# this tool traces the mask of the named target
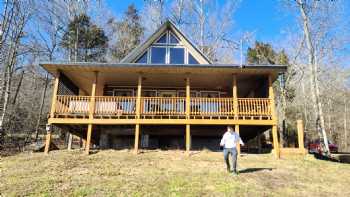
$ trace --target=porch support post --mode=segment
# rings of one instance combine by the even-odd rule
[[[91,121],[94,117],[95,105],[96,88],[98,76],[98,72],[94,72],[94,79],[92,84],[91,95],[89,110],[89,118]],[[92,124],[88,124],[87,134],[85,148],[85,153],[88,154],[89,154],[90,151],[91,139],[93,125]]]
[[[93,119],[95,107],[95,103],[96,89],[98,74],[98,72],[93,73],[95,74],[93,83],[92,84],[91,94],[89,115],[89,119]]]
[[[186,78],[186,119],[189,120],[190,118],[190,79],[188,75]],[[186,154],[189,155],[191,146],[191,139],[190,128],[190,124],[186,124]]]
[[[303,120],[297,120],[297,124],[298,136],[298,143],[300,152],[305,153],[304,142],[304,129]]]
[[[268,79],[269,90],[269,94],[271,114],[271,118],[273,121],[272,129],[273,141],[275,156],[276,158],[280,158],[280,149],[278,139],[277,122],[277,117],[275,111],[275,103],[274,98],[275,100],[274,93],[274,92],[272,84],[272,76],[273,75],[269,74]]]
[[[85,153],[88,154],[89,154],[91,141],[92,129],[93,125],[92,124],[88,124],[87,135],[86,143],[85,148]]]
[[[57,95],[59,83],[60,72],[57,72],[55,77],[54,79],[53,90],[51,106],[50,114],[50,118],[54,118],[55,111],[56,105]],[[51,126],[53,125],[48,125],[49,129],[50,130],[47,130],[46,140],[45,145],[44,153],[47,154],[48,154],[50,148],[51,138]]]
[[[138,80],[137,96],[136,101],[136,111],[135,109],[136,114],[137,124],[135,126],[135,131],[134,148],[134,153],[137,154],[138,152],[139,144],[140,128],[140,124],[138,122],[139,118],[140,120],[141,104],[141,100],[142,82],[142,75],[140,74],[139,73]]]
[[[44,153],[47,154],[48,154],[50,148],[51,140],[51,129],[47,131],[46,138],[45,146]],[[51,125],[48,126],[51,127]]]
[[[190,124],[186,124],[186,154],[189,155],[191,146],[191,139],[190,128]]]
[[[68,139],[68,144],[67,148],[68,150],[72,150],[72,147],[73,135],[70,131],[69,133],[68,136],[69,134]]]
[[[59,82],[60,73],[58,71],[56,75],[57,76],[55,76],[53,88],[52,100],[51,105],[50,118],[54,118],[54,115],[56,106],[57,94],[58,90]]]
[[[241,147],[240,143],[237,143],[236,146],[237,151],[237,155],[240,156],[241,152]],[[239,136],[240,133],[239,126],[237,123],[235,126],[235,131]]]
[[[233,103],[234,115],[235,119],[238,119],[238,100],[237,85],[237,76],[238,75],[234,74],[233,75],[232,89]]]

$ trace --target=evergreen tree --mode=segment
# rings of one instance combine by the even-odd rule
[[[94,24],[90,22],[90,17],[84,14],[78,15],[80,16],[75,16],[73,20],[69,24],[67,30],[62,39],[61,44],[64,48],[68,50],[70,59],[76,61],[104,61],[104,57],[108,43],[108,39],[103,30]]]
[[[275,52],[270,44],[268,44],[261,42],[256,41],[255,44],[254,48],[248,48],[247,55],[247,62],[250,64],[276,64],[276,52]]]
[[[120,60],[126,56],[130,51],[140,44],[142,38],[144,33],[144,29],[141,24],[141,19],[139,15],[138,11],[132,3],[124,14],[123,20],[119,21],[114,21],[112,18],[109,22],[110,27],[111,25],[114,36],[117,38],[111,49],[112,56],[116,59]]]

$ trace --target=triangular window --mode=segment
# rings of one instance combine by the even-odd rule
[[[199,62],[193,57],[191,53],[188,53],[188,64],[199,64]]]
[[[148,57],[148,52],[147,51],[135,62],[138,63],[147,63],[147,58],[148,60],[147,55]]]
[[[164,34],[156,43],[166,44],[167,42],[167,34]]]
[[[174,35],[171,33],[170,34],[170,43],[173,44],[178,44],[179,42],[178,38]]]

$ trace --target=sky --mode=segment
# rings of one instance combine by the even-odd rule
[[[242,32],[248,32],[253,33],[254,40],[272,44],[273,47],[277,47],[273,44],[284,42],[286,33],[295,30],[298,24],[296,15],[300,14],[298,13],[294,14],[288,10],[283,2],[289,0],[236,0],[241,1],[234,13],[233,17],[234,24],[233,33]],[[144,0],[106,0],[107,5],[116,16],[121,16],[123,13],[132,2],[136,7],[139,11],[143,8]],[[350,51],[350,45],[342,46],[347,49],[337,53],[343,56],[343,61],[341,64],[346,67],[350,67],[350,57],[347,55]],[[347,21],[350,17],[350,12],[346,11],[349,6],[350,8],[350,0],[344,0],[345,4],[344,10],[345,15],[342,21]],[[215,1],[220,5],[224,5],[227,0],[208,0],[211,1]],[[243,48],[244,53],[246,50],[252,43],[247,44]],[[276,48],[279,50],[282,48]],[[169,1],[171,0],[164,0]]]
[[[241,0],[238,9],[235,11],[234,18],[235,23],[234,28],[236,28],[242,32],[254,32],[256,39],[262,41],[270,41],[275,39],[281,34],[288,23],[292,23],[294,19],[290,16],[285,15],[280,7],[280,0]],[[107,0],[107,6],[110,7],[114,14],[119,15],[125,11],[129,4],[134,3],[138,9],[142,9],[144,0]],[[224,4],[226,0],[216,0],[220,4]]]

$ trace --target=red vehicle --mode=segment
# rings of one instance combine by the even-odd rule
[[[308,145],[308,149],[310,153],[317,153],[321,154],[322,152],[322,150],[320,140],[315,140],[314,142],[310,142]],[[338,151],[338,146],[336,144],[332,143],[329,141],[328,140],[329,149],[331,153],[337,153]]]

